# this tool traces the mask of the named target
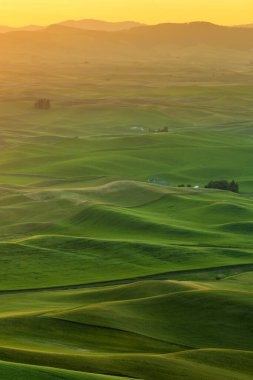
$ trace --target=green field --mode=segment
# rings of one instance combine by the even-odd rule
[[[162,62],[138,60],[127,62],[100,62],[44,61],[30,64],[25,60],[18,64],[11,60],[8,65],[1,57],[0,121],[0,378],[4,380],[61,380],[120,380],[127,379],[150,380],[245,380],[253,377],[253,143],[253,78],[249,52],[226,53],[236,58],[231,65],[221,63],[220,58],[202,56],[200,63],[184,63],[184,55]],[[240,186],[240,194],[204,188],[209,181],[219,179],[236,180]],[[38,97],[49,97],[53,108],[47,111],[33,109],[33,104]],[[149,183],[153,177],[168,182],[165,186]],[[169,133],[153,133],[149,130],[169,127]],[[181,188],[180,183],[193,186]],[[187,59],[194,53],[187,51]]]

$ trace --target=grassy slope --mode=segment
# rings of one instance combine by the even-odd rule
[[[156,376],[160,379],[202,379],[204,375],[206,379],[250,379],[252,374],[252,299],[251,294],[240,289],[249,282],[249,274],[241,276],[241,288],[235,289],[227,284],[233,282],[233,278],[213,282],[165,281],[146,282],[106,288],[31,294],[2,295],[0,355],[2,360],[7,361],[61,368],[68,370],[124,376],[150,380]],[[25,367],[1,363],[0,370],[8,373],[37,373],[38,367]],[[59,378],[74,379],[82,375],[66,372],[58,372]],[[51,370],[42,368],[38,373],[46,378],[50,379],[50,373],[58,375]],[[217,319],[221,328],[217,331]],[[89,377],[84,374],[84,379]]]
[[[252,272],[246,272],[253,263],[252,238],[253,207],[252,202],[252,77],[248,53],[231,60],[233,64],[229,68],[219,61],[203,55],[204,66],[187,63],[181,52],[177,58],[171,57],[166,64],[135,62],[127,65],[67,63],[61,65],[43,62],[35,67],[10,62],[5,66],[1,57],[0,122],[0,290],[35,288],[123,279],[174,271],[218,267],[213,271],[173,276],[173,281],[146,281],[122,286],[33,293],[1,294],[0,317],[0,377],[24,379],[102,379],[102,374],[147,380],[188,379],[252,379]],[[236,195],[224,192],[175,188],[180,182],[203,186],[209,180],[223,177],[240,181],[242,194]],[[35,99],[42,96],[51,97],[53,106],[49,112],[35,111],[32,106]],[[150,177],[167,178],[171,186],[163,187],[146,183]],[[169,126],[169,134],[149,134],[148,129]],[[143,132],[132,130],[133,125],[143,127]]]
[[[89,374],[85,374],[85,373],[61,370],[55,370],[57,369],[38,367],[29,365],[29,366],[19,364],[15,364],[4,362],[0,362],[0,375],[6,380],[12,380],[13,378],[17,378],[20,380],[26,380],[32,378],[38,380],[52,380],[56,379],[69,380],[121,380],[121,378],[114,376],[108,376]]]
[[[3,187],[3,195],[0,208],[1,218],[0,228],[5,241],[0,243],[1,277],[0,285],[2,289],[28,288],[78,284],[135,277],[173,271],[253,263],[251,243],[251,235],[253,210],[250,197],[215,191],[176,189],[135,182],[121,181],[97,187],[87,188],[43,189],[23,187],[9,191]],[[203,225],[204,215],[208,215],[208,221]],[[12,266],[14,259],[17,265]]]
[[[98,179],[105,176],[110,178],[147,180],[152,177],[165,178],[174,186],[181,183],[190,183],[194,185],[205,185],[211,178],[235,178],[240,182],[242,190],[247,191],[252,187],[250,167],[252,140],[232,133],[228,138],[227,134],[214,132],[207,135],[197,129],[197,131],[189,132],[173,131],[165,136],[145,134],[137,136],[131,135],[122,137],[106,138],[106,149],[104,145],[104,139],[100,138],[95,140],[85,139],[76,140],[71,138],[60,140],[56,142],[52,138],[52,144],[48,143],[48,139],[43,142],[25,139],[19,147],[15,146],[10,148],[9,152],[0,159],[0,172],[2,179],[10,181],[10,176],[14,174],[14,179],[25,183],[45,182],[49,179],[74,181]],[[129,126],[126,130],[130,134]]]

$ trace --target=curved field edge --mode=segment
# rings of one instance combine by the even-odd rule
[[[66,236],[47,236],[35,237],[21,243],[9,242],[0,244],[0,290],[37,289],[92,284],[121,283],[148,278],[164,278],[174,276],[184,276],[196,274],[212,273],[215,279],[215,273],[243,271],[252,269],[253,259],[253,254],[251,250],[232,247],[219,247],[155,244],[121,241],[100,240]]]
[[[50,292],[66,290],[99,288],[104,287],[109,287],[117,285],[135,284],[144,281],[148,281],[152,283],[154,281],[175,279],[182,280],[189,280],[193,279],[206,280],[220,280],[224,278],[250,272],[253,270],[253,262],[248,264],[226,265],[215,267],[213,267],[173,271],[167,272],[156,273],[149,275],[136,277],[122,278],[124,279],[95,282],[89,282],[81,284],[68,284],[57,286],[27,288],[7,289],[0,290],[0,295],[29,293],[46,292]]]
[[[15,379],[22,380],[32,379],[41,380],[53,380],[57,379],[66,380],[118,380],[129,379],[125,377],[124,378],[120,377],[94,374],[90,374],[82,372],[72,371],[39,366],[19,364],[15,363],[7,362],[0,361],[0,377],[6,380],[11,380]]]
[[[204,378],[208,380],[229,380],[233,379],[244,380],[249,380],[252,378],[253,364],[253,353],[249,352],[230,350],[195,350],[188,353],[184,353],[164,355],[103,355],[60,355],[30,351],[14,350],[0,347],[1,360],[7,361],[42,366],[65,369],[96,374],[107,374],[114,380],[115,376],[147,380],[154,380],[154,378],[158,378],[162,380],[171,380],[184,378],[188,380],[201,380]],[[82,377],[76,377],[72,373],[73,379],[82,379]],[[86,376],[90,376],[84,374],[84,380]]]
[[[253,214],[251,197],[219,191],[212,191],[201,189],[180,189],[134,181],[115,181],[101,186],[85,187],[67,187],[62,189],[21,186],[1,186],[0,191],[2,197],[0,201],[0,231],[2,238],[0,245],[0,290],[42,288],[93,283],[131,279],[171,272],[251,264],[253,260],[251,229]]]

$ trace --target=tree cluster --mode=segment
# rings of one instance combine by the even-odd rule
[[[34,105],[36,109],[38,109],[47,110],[51,108],[51,104],[50,100],[45,98],[40,98],[42,99],[38,99],[35,103],[35,105]]]
[[[181,185],[178,185],[178,187],[186,187],[190,188],[193,186],[190,184],[186,184],[188,185],[183,184],[179,184]]]
[[[210,181],[205,187],[205,188],[212,189],[217,189],[229,191],[236,193],[239,193],[239,184],[234,181],[234,180],[230,182],[226,180],[218,180],[214,181]]]

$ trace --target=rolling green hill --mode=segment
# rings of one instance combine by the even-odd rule
[[[251,227],[253,211],[250,196],[228,193],[216,190],[180,189],[129,181],[119,181],[100,186],[58,189],[23,186],[13,189],[11,195],[6,186],[0,209],[2,221],[0,227],[3,240],[0,244],[1,278],[0,285],[2,289],[20,289],[81,284],[101,281],[116,280],[183,270],[204,269],[221,266],[242,265],[253,265]],[[207,215],[208,219],[204,225],[202,221]],[[18,265],[13,266],[13,259]]]
[[[120,180],[99,185],[69,187],[66,182],[49,185],[33,184],[3,185],[1,191],[1,231],[3,239],[0,245],[1,274],[0,289],[1,304],[0,321],[1,336],[0,341],[0,372],[5,378],[34,376],[35,379],[104,379],[132,378],[139,379],[201,379],[250,379],[252,374],[252,284],[253,254],[250,227],[252,219],[251,195],[230,193],[216,190],[174,188],[135,181]]]
[[[55,26],[39,32],[9,33],[0,37],[0,116],[0,378],[6,380],[100,379],[177,380],[250,380],[253,375],[252,293],[253,289],[253,187],[252,154],[253,148],[252,29],[225,28],[203,23],[185,25],[162,25],[112,33],[94,32]],[[234,180],[240,184],[240,194],[204,188],[210,180]],[[35,109],[34,104],[40,98],[50,99],[52,107],[48,111]],[[154,132],[166,127],[167,133]]]
[[[242,289],[253,275],[240,275],[242,287],[234,288],[233,282],[238,276],[214,282],[206,281],[197,282],[172,280],[144,282],[127,285],[85,289],[32,293],[2,294],[0,354],[3,361],[0,366],[0,373],[6,375],[8,380],[13,373],[25,376],[30,373],[43,379],[51,379],[50,375],[68,379],[82,378],[93,379],[83,372],[110,374],[116,380],[119,376],[142,379],[153,379],[155,375],[160,379],[179,379],[183,376],[188,379],[200,379],[204,376],[208,379],[250,379],[252,374],[252,294]],[[10,362],[23,363],[27,365],[10,364]],[[54,370],[45,367],[56,367],[58,372]],[[217,319],[221,328],[217,331]],[[32,364],[40,367],[26,366]]]

